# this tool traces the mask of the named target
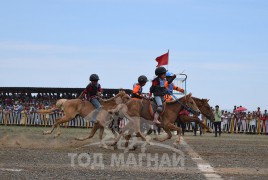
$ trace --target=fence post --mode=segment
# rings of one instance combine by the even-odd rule
[[[257,124],[258,128],[257,126],[258,130],[258,135],[260,135],[261,127],[260,122],[260,118],[258,118],[258,126]]]
[[[24,112],[24,126],[26,126],[27,122],[27,114],[25,110]]]
[[[231,120],[231,124],[230,131],[232,135],[234,132],[234,118],[232,118]]]
[[[8,116],[8,114],[5,110],[4,113],[4,122],[5,126],[7,126]]]
[[[47,125],[47,121],[46,112],[44,115],[44,124],[46,128]]]
[[[86,127],[89,128],[89,121],[86,121]]]

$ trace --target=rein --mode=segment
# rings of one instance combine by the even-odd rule
[[[177,97],[172,94],[173,93],[168,92],[169,96],[170,95],[181,105],[188,111],[194,114],[198,114],[196,111],[188,107],[181,102]],[[186,96],[185,97],[186,99]]]

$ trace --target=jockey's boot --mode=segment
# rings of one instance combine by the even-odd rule
[[[154,115],[154,121],[152,121],[156,124],[161,124],[161,122],[157,119],[159,118],[159,114],[156,112]]]

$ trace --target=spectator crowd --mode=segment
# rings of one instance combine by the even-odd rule
[[[62,116],[62,112],[54,112],[50,114],[44,114],[36,113],[37,110],[44,109],[49,109],[54,107],[57,100],[62,98],[71,99],[77,98],[80,94],[72,93],[34,93],[36,94],[28,93],[6,93],[0,92],[0,124],[16,124],[39,125],[52,125],[57,117]],[[221,112],[220,130],[224,133],[235,133],[268,134],[268,117],[267,110],[261,111],[260,106],[254,111],[238,111],[236,110],[242,106],[234,106],[233,111],[220,110]],[[185,130],[197,132],[199,126],[194,123],[189,123],[185,125]],[[86,125],[83,119],[78,117],[78,120],[75,120],[69,123],[70,126],[86,126]],[[202,116],[199,117],[206,125],[212,129],[214,129],[214,123]],[[113,96],[105,94],[104,98],[109,98]],[[212,107],[213,111],[216,110]],[[200,133],[202,130],[200,127]]]

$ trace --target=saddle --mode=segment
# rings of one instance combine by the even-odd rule
[[[149,108],[150,114],[152,117],[153,118],[154,118],[154,114],[155,114],[157,109],[157,105],[155,101],[150,101]],[[166,107],[166,102],[163,102],[163,109],[161,113],[158,115],[162,116],[165,111]]]
[[[184,115],[189,116],[190,114],[190,112],[188,110],[184,109],[178,113],[180,114],[178,115]]]

